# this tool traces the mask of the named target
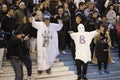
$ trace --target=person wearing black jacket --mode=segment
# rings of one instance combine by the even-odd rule
[[[23,65],[21,60],[22,60],[24,53],[23,55],[22,42],[21,40],[22,36],[22,32],[20,31],[15,31],[13,35],[9,41],[8,48],[8,50],[10,61],[11,64],[15,73],[15,80],[23,80]]]
[[[97,29],[98,29],[99,26],[98,13],[99,12],[95,11],[92,13],[92,15],[89,19],[85,21],[84,26],[85,24],[85,31],[89,31],[87,32],[93,31]],[[91,53],[92,56],[90,57],[93,57],[94,48],[95,44],[94,45],[93,39],[90,45]]]
[[[25,15],[23,19],[23,24],[18,27],[19,30],[23,32],[22,43],[23,55],[24,55],[22,59],[22,61],[26,67],[27,70],[28,80],[31,80],[32,76],[31,78],[32,72],[32,63],[30,57],[29,48],[30,50],[30,46],[29,43],[30,45],[29,40],[30,31],[31,27],[30,28],[31,24],[29,22],[27,17]]]
[[[3,73],[2,65],[3,55],[4,57],[4,53],[6,46],[6,42],[7,44],[6,39],[6,32],[5,31],[1,29],[1,21],[0,24],[0,73]]]

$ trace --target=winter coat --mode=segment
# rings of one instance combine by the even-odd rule
[[[106,60],[104,58],[104,54],[108,54],[108,62],[111,63],[112,61],[110,50],[111,44],[111,40],[109,35],[107,34],[98,34],[94,39],[94,43],[96,44],[95,47],[95,49],[92,62],[95,64],[99,63],[97,61],[97,58],[100,58],[98,60],[101,61]],[[104,40],[105,42],[104,38],[105,39],[107,39],[107,44],[105,43],[106,44],[102,43],[104,44],[98,42],[101,41],[102,41],[101,39],[103,39],[103,42]],[[101,35],[102,35],[102,36],[101,37]]]

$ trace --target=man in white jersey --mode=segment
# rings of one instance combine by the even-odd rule
[[[37,53],[38,53],[37,57],[38,61],[37,59],[38,65],[38,74],[41,74],[44,70],[48,73],[50,73],[52,64],[54,63],[55,59],[58,55],[59,54],[58,45],[58,36],[57,31],[61,30],[63,25],[62,20],[58,20],[58,24],[52,23],[50,23],[50,17],[47,15],[46,14],[43,18],[43,22],[38,21],[34,21],[36,20],[34,19],[38,17],[33,18],[32,23],[33,27],[37,29],[38,29],[37,36]]]
[[[90,44],[92,40],[94,37],[95,36],[98,34],[99,30],[97,31],[98,30],[90,32],[85,32],[85,29],[83,24],[79,24],[78,27],[78,32],[74,33],[73,32],[69,32],[71,37],[74,41],[75,42],[75,46],[76,50],[75,55],[76,62],[77,70],[78,79],[76,80],[78,80],[82,79],[87,80],[86,76],[87,72],[88,61],[91,61],[91,57]],[[81,67],[83,64],[83,70],[81,73]]]

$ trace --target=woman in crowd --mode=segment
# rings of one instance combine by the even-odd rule
[[[72,31],[74,32],[78,32],[77,26],[82,22],[82,17],[80,15],[76,15],[75,17],[75,21],[71,28]],[[75,59],[75,44],[73,40],[70,42],[72,42],[71,45],[71,50],[74,61]]]
[[[104,25],[100,25],[100,30],[101,32],[94,38],[95,48],[95,52],[93,58],[93,63],[97,63],[98,65],[98,70],[99,74],[102,74],[102,62],[104,65],[104,72],[109,74],[108,65],[109,62],[110,64],[112,59],[111,58],[110,50],[111,44],[111,40],[109,34],[109,33],[110,32],[106,31],[106,27]]]

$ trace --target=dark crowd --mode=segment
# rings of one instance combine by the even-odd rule
[[[118,44],[119,51],[118,54],[119,59],[120,57],[120,6],[116,3],[120,3],[119,0],[67,0],[0,0],[0,73],[4,73],[3,69],[2,68],[3,57],[6,57],[10,62],[13,68],[16,75],[15,80],[23,80],[23,64],[26,66],[28,75],[28,80],[32,80],[32,61],[36,61],[37,59],[37,29],[35,29],[32,25],[32,17],[36,17],[36,21],[44,21],[44,16],[46,15],[50,17],[50,22],[53,23],[58,23],[57,19],[61,19],[63,23],[63,27],[62,28],[58,33],[58,42],[59,50],[62,54],[66,54],[66,49],[70,49],[74,60],[75,60],[75,44],[73,40],[71,38],[68,32],[69,31],[78,32],[78,28],[77,28],[79,24],[83,24],[85,27],[85,31],[90,32],[99,29],[104,30],[98,34],[92,41],[90,45],[91,54],[91,58],[93,63],[98,64],[98,70],[99,74],[102,74],[101,67],[102,69],[102,63],[104,63],[104,68],[105,72],[109,74],[110,73],[108,69],[107,68],[109,63],[113,62],[111,55],[110,50],[116,48],[116,44]],[[76,64],[78,72],[78,80],[82,79],[87,80],[86,75],[87,71],[86,73],[88,63],[84,63],[83,61],[76,60]],[[83,75],[80,74],[82,74],[81,69],[81,65],[78,64],[82,64],[84,68],[83,69]],[[49,73],[49,70],[46,72]]]

